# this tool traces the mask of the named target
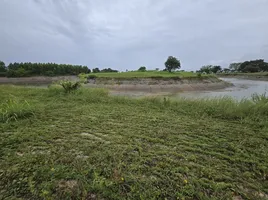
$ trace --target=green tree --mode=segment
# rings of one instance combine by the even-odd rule
[[[181,67],[180,61],[175,57],[171,56],[170,55],[165,63],[165,69],[170,72],[173,70],[180,69]]]
[[[0,72],[6,72],[7,70],[4,62],[2,61],[0,61]]]
[[[224,67],[223,72],[226,73],[230,72],[230,69],[229,68],[225,68]]]
[[[201,73],[207,73],[207,74],[211,73],[211,70],[213,66],[211,65],[204,65],[206,66],[202,66],[199,71]]]
[[[213,73],[217,73],[221,71],[222,71],[222,70],[221,66],[212,66],[211,69],[212,74]]]
[[[222,67],[221,66],[205,65],[206,66],[202,66],[199,71],[199,72],[204,73],[210,74],[211,73],[217,73],[221,71],[222,71]]]
[[[256,60],[246,61],[242,63],[239,67],[239,71],[244,72],[257,72],[264,71],[268,70],[267,67],[267,63],[265,63],[263,59],[258,59]]]
[[[46,76],[63,75],[77,75],[81,73],[90,73],[90,71],[87,66],[75,65],[66,64],[46,63],[33,63],[27,62],[25,63],[10,63],[7,68],[8,73],[6,74],[10,77],[12,77],[17,76],[15,77],[24,76],[35,76],[42,75]]]
[[[242,63],[232,63],[229,65],[229,69],[232,71],[238,71],[240,66]]]
[[[92,71],[94,73],[99,73],[100,72],[99,68],[93,68]]]
[[[138,71],[143,72],[147,71],[146,70],[146,67],[145,66],[141,66],[138,70]]]
[[[108,72],[113,72],[117,73],[118,71],[119,70],[115,70],[110,68],[106,68],[104,69],[103,69],[99,72],[110,73]]]
[[[244,68],[243,67],[243,72],[247,72],[251,73],[260,72],[260,68],[257,66],[255,66],[250,64],[248,65]]]

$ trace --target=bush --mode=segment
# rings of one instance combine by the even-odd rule
[[[0,77],[6,77],[7,73],[5,72],[0,72]]]
[[[141,66],[138,70],[140,72],[146,72],[146,67],[145,66]]]
[[[7,77],[16,77],[16,71],[14,70],[8,70],[6,74]]]
[[[62,81],[60,81],[59,84],[60,85],[63,87],[65,92],[68,93],[72,92],[76,90],[78,90],[78,89],[81,85],[81,83],[79,82],[74,82],[66,80]]]
[[[52,71],[47,71],[43,74],[46,76],[52,76],[50,77],[55,76],[54,72]]]
[[[95,75],[89,75],[88,74],[87,79],[94,79],[98,77]]]
[[[18,102],[15,100],[10,99],[4,103],[0,104],[0,122],[6,122],[13,121],[17,121],[18,119],[30,117],[30,116],[34,115],[33,111],[27,101],[22,102]]]
[[[17,70],[9,69],[6,74],[7,77],[26,77],[30,75],[29,72],[22,68],[20,68]]]

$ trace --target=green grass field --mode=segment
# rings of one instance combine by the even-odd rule
[[[141,72],[136,71],[132,72],[128,72],[110,73],[92,73],[84,76],[93,76],[105,78],[152,78],[156,77],[161,78],[159,77],[167,78],[178,77],[182,78],[187,77],[197,77],[198,75],[197,73],[189,72],[173,72],[171,73],[163,71],[153,71]],[[212,76],[210,75],[201,75],[204,76]]]
[[[107,91],[99,89],[90,89],[82,88],[75,93],[66,94],[58,87],[44,88],[29,88],[1,85],[0,92],[0,199],[85,199],[89,200],[100,199],[215,199],[268,199],[268,102],[266,97],[255,97],[253,101],[245,100],[240,103],[227,98],[210,100],[189,100],[183,99],[175,101],[154,98],[148,99],[131,99],[109,96]]]

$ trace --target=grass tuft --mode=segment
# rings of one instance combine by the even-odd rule
[[[34,113],[33,110],[27,101],[25,101],[19,102],[13,99],[10,99],[0,105],[0,122],[18,121],[16,120],[21,119],[22,119],[30,117],[35,114]]]

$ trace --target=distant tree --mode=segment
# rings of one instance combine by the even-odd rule
[[[207,73],[207,74],[211,73],[211,68],[214,66],[210,65],[204,65],[206,66],[202,66],[199,71],[201,73]]]
[[[86,67],[88,66],[74,65],[66,64],[46,63],[33,63],[29,62],[23,63],[18,63],[14,62],[16,63],[10,63],[7,67],[7,76],[12,77],[30,76],[41,75],[45,76],[66,75],[77,75],[81,73],[88,73],[91,71]]]
[[[159,71],[159,68],[155,68],[156,71]]]
[[[2,61],[0,61],[0,72],[6,72],[7,70],[4,62]]]
[[[250,65],[251,64],[247,65],[247,66],[243,68],[243,72],[247,72],[251,73],[260,72],[260,68],[258,66]]]
[[[268,63],[264,62],[264,60],[262,59],[258,59],[256,60],[246,61],[244,62],[240,65],[238,70],[242,72],[253,72],[268,71],[268,65],[267,65]]]
[[[145,66],[141,66],[138,70],[138,71],[143,72],[147,71],[146,70],[146,67]]]
[[[217,73],[221,71],[222,71],[222,70],[221,66],[212,66],[211,71],[213,73]]]
[[[232,71],[238,71],[240,66],[242,63],[240,62],[238,63],[232,63],[229,65],[229,69]]]
[[[211,73],[217,73],[221,71],[222,71],[222,70],[221,66],[206,65],[204,66],[202,66],[199,71],[199,72],[204,73],[210,74]]]
[[[118,70],[115,70],[110,68],[107,68],[103,69],[99,72],[106,72],[104,73],[111,72],[118,72]]]
[[[227,73],[231,71],[229,68],[224,68],[223,71],[225,73]]]
[[[86,72],[83,73],[91,73],[91,70],[86,66],[81,67],[84,69],[82,70]]]
[[[170,55],[165,63],[165,69],[170,72],[173,70],[180,69],[181,67],[180,61],[175,57],[171,56]]]
[[[93,68],[92,71],[94,73],[99,73],[100,72],[99,68]]]

